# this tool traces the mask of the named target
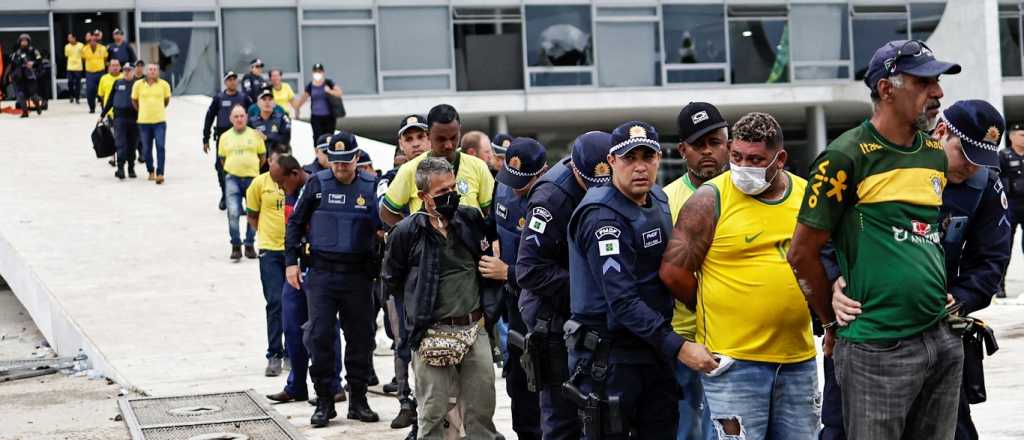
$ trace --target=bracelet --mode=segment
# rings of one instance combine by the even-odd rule
[[[830,328],[834,327],[838,325],[838,321],[835,320],[833,321],[823,325],[822,328],[826,330]]]

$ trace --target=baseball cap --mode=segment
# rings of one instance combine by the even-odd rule
[[[617,126],[611,134],[611,146],[609,153],[618,156],[624,156],[637,147],[647,147],[657,152],[661,152],[661,147],[658,141],[658,135],[654,127],[646,122],[638,121],[630,121]]]
[[[321,135],[317,140],[315,148],[319,150],[328,150],[328,142],[333,133],[327,133]]]
[[[679,136],[686,144],[692,144],[711,131],[728,126],[728,124],[714,105],[704,102],[691,102],[682,108],[677,117],[677,124],[679,131]]]
[[[599,131],[591,131],[577,137],[572,144],[570,158],[570,164],[582,178],[588,188],[607,183],[611,180],[611,168],[607,162],[607,158],[611,144],[611,134]]]
[[[324,71],[324,65],[321,63],[317,63],[312,66],[312,71]]]
[[[546,164],[546,150],[544,146],[534,139],[526,137],[521,137],[513,139],[508,148],[505,165],[498,173],[496,177],[497,181],[514,189],[521,189],[527,186],[532,178],[544,171]]]
[[[370,155],[366,151],[360,150],[359,153],[359,158],[356,166],[372,165],[372,160]]]
[[[961,68],[959,64],[936,60],[930,48],[923,42],[919,40],[892,40],[875,51],[869,63],[864,80],[869,89],[874,90],[879,80],[898,74],[903,73],[919,77],[934,77],[943,74],[957,74],[961,72]]]
[[[264,65],[263,61],[259,58],[254,58],[250,63],[250,67],[263,67]]]
[[[492,149],[495,155],[501,157],[506,157],[507,151],[513,140],[512,136],[506,133],[497,133],[492,140]]]
[[[258,99],[260,99],[264,97],[265,96],[269,96],[273,97],[273,89],[270,87],[265,87],[260,89],[260,91],[258,95]]]
[[[345,131],[338,131],[328,139],[326,153],[328,157],[328,162],[332,163],[337,162],[350,162],[357,158],[360,152],[356,138],[352,133]]]
[[[237,79],[238,76],[236,72],[232,71],[229,71],[224,75],[223,80],[225,81],[229,80],[228,79],[233,77]]]
[[[399,138],[406,131],[411,128],[419,128],[425,131],[428,129],[427,121],[425,117],[416,114],[405,116],[401,121],[398,133]]]
[[[133,70],[134,68],[134,64],[130,61],[128,61],[123,64],[122,65],[122,70]]]
[[[960,138],[964,154],[970,162],[980,166],[993,167],[998,167],[998,152],[1000,141],[1005,129],[1004,119],[992,105],[982,100],[965,100],[956,102],[951,106],[943,111],[941,117],[953,134]]]
[[[124,35],[124,33],[121,29],[117,28],[116,28],[112,31],[112,35]]]

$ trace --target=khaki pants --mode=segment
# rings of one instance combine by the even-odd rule
[[[418,408],[418,434],[420,439],[442,439],[444,435],[443,420],[449,409],[449,398],[457,388],[459,405],[463,412],[463,424],[467,438],[486,440],[501,438],[497,432],[493,422],[493,417],[495,410],[495,377],[489,337],[485,330],[481,330],[470,350],[459,365],[451,367],[434,367],[425,365],[417,352],[412,353],[415,378],[415,390]]]

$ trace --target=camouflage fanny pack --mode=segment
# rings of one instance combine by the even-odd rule
[[[460,364],[475,342],[481,326],[479,322],[463,328],[453,328],[449,325],[436,324],[427,329],[426,334],[421,342],[418,353],[425,364],[435,367],[448,367]]]

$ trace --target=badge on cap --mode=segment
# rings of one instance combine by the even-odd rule
[[[983,140],[990,143],[998,144],[1000,139],[1000,132],[996,126],[990,126],[987,131],[985,136]]]
[[[610,169],[608,164],[604,162],[600,162],[595,166],[594,173],[594,177],[599,178],[604,177],[608,177],[610,174]]]
[[[511,140],[507,139],[505,141],[504,139],[501,145],[501,146],[505,147],[509,147],[511,144]]]
[[[406,124],[409,125],[416,124],[419,122],[418,121],[417,117],[413,116],[411,116],[406,119]]]
[[[519,157],[517,156],[513,156],[513,157],[509,159],[507,165],[512,169],[519,171],[521,166],[521,161]]]
[[[630,138],[646,138],[647,134],[646,130],[641,126],[635,125],[629,129],[629,134]]]
[[[346,146],[344,142],[342,141],[337,141],[334,145],[334,150],[337,151],[342,151],[344,150]]]

